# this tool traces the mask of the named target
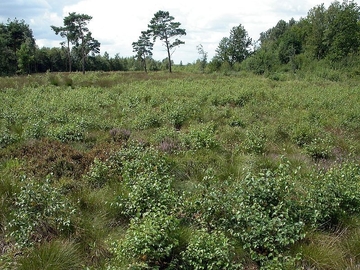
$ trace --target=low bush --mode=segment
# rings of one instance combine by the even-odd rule
[[[95,157],[94,161],[85,177],[88,182],[92,188],[100,188],[102,187],[108,182],[109,178],[110,170],[109,165],[105,162],[102,161]]]
[[[153,148],[148,148],[133,144],[129,144],[128,147],[114,154],[109,160],[113,167],[117,167],[122,179],[121,186],[121,194],[118,194],[116,200],[111,204],[116,208],[124,215],[129,217],[133,217],[137,215],[141,215],[151,210],[161,208],[169,210],[176,204],[176,197],[174,192],[171,187],[173,179],[170,173],[170,164],[158,151]]]
[[[203,148],[212,149],[216,148],[218,145],[218,141],[216,140],[215,133],[215,128],[214,123],[208,123],[206,124],[200,124],[195,127],[196,126],[191,126],[188,133],[183,134],[182,138],[181,136],[182,143],[185,148],[195,150]]]
[[[61,234],[67,235],[74,230],[73,218],[76,211],[70,202],[55,188],[50,183],[50,178],[40,181],[24,178],[20,192],[15,194],[15,199],[14,206],[10,214],[10,219],[6,230],[9,238],[14,240],[16,245],[20,247],[32,245],[39,242],[47,241]]]
[[[236,198],[236,211],[234,208],[233,227],[231,228],[234,236],[239,238],[244,245],[244,248],[250,252],[252,259],[262,264],[267,263],[267,261],[278,260],[286,250],[287,248],[305,237],[305,224],[300,215],[301,201],[296,200],[298,195],[291,175],[295,175],[290,170],[286,163],[280,165],[276,171],[267,171],[258,175],[249,175],[242,181],[241,185],[235,193],[234,198]]]
[[[198,230],[193,233],[190,239],[185,251],[181,252],[181,269],[194,269],[199,270],[206,269],[210,270],[223,269],[242,269],[241,264],[234,262],[235,254],[235,249],[230,240],[223,232],[219,231],[214,231],[210,233],[204,230]]]
[[[306,218],[317,226],[320,226],[333,228],[339,225],[347,217],[358,214],[360,213],[360,189],[359,185],[360,177],[360,167],[357,163],[347,162],[341,165],[333,167],[327,171],[310,175],[311,179],[311,184],[308,189],[306,198],[307,212],[311,215]]]
[[[260,128],[256,127],[246,131],[246,135],[245,139],[242,144],[245,151],[245,152],[249,153],[258,154],[264,154],[266,151],[266,145],[267,139],[264,131]]]
[[[110,269],[118,269],[122,267],[129,269],[144,269],[148,268],[155,269],[165,269],[172,264],[173,254],[174,249],[179,245],[178,235],[179,225],[179,220],[171,215],[169,215],[162,211],[155,210],[153,211],[144,213],[143,217],[139,219],[135,218],[131,220],[130,226],[125,234],[125,238],[121,241],[114,241],[112,244],[112,252],[114,255],[114,259],[110,263]]]

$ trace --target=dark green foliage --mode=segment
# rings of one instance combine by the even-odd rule
[[[130,217],[140,216],[146,212],[156,209],[167,209],[169,212],[175,205],[176,201],[176,197],[173,190],[170,188],[173,180],[171,175],[169,175],[170,164],[153,148],[145,148],[139,145],[131,144],[128,147],[112,155],[109,161],[111,165],[117,167],[122,179],[122,187],[121,194],[118,194],[117,198],[113,205],[123,215]]]
[[[215,58],[219,59],[222,62],[227,62],[232,66],[236,63],[240,63],[247,58],[250,54],[250,46],[252,42],[252,39],[248,37],[248,34],[244,27],[240,23],[240,25],[231,29],[229,38],[225,37],[221,40],[217,49],[216,50],[216,54]]]
[[[343,68],[347,66],[348,58],[358,58],[360,39],[359,37],[360,29],[359,19],[360,11],[358,4],[353,1],[345,1],[341,2],[335,1],[327,8],[322,4],[310,9],[306,17],[297,21],[291,19],[288,23],[281,19],[276,26],[262,33],[259,40],[261,43],[254,56],[249,58],[246,67],[258,74],[262,74],[271,71],[285,69],[294,72],[300,69],[307,70],[315,62],[322,59],[326,59],[327,63],[334,68]]]
[[[9,18],[6,24],[0,24],[0,47],[2,52],[0,56],[0,75],[14,75],[17,71],[17,67],[19,67],[21,72],[26,72],[30,71],[30,65],[33,59],[35,51],[35,40],[32,31],[24,20],[16,20],[18,19],[10,20]]]
[[[330,5],[326,12],[327,26],[325,33],[325,43],[328,47],[328,58],[332,61],[337,61],[343,58],[351,53],[357,53],[359,49],[360,42],[359,35],[360,30],[359,17],[360,11],[359,7],[356,2],[350,1],[343,1],[342,3],[338,2],[335,2]]]
[[[158,269],[156,268],[166,269],[172,262],[172,254],[179,244],[178,236],[179,222],[174,216],[169,215],[162,211],[154,211],[145,213],[141,219],[136,218],[131,220],[129,229],[127,231],[124,240],[121,242],[114,242],[112,250],[115,256],[115,261],[119,265],[113,265],[114,269],[122,265],[127,268],[132,269],[136,267],[140,269],[149,268]]]
[[[240,265],[237,265],[233,260],[235,256],[235,251],[234,247],[231,243],[230,239],[221,231],[214,231],[210,233],[204,230],[200,230],[194,232],[191,237],[185,251],[182,252],[181,255],[182,262],[181,269],[194,269],[198,270],[205,269],[213,270],[218,269],[241,269]]]

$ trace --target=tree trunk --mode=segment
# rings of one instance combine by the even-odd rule
[[[171,58],[170,50],[169,45],[169,41],[168,43],[167,37],[165,41],[166,45],[168,57],[169,71],[171,73],[172,73]]]
[[[85,74],[85,49],[83,44],[82,49],[82,73]],[[84,40],[82,41],[83,43],[84,45]]]
[[[168,60],[169,68],[169,72],[172,73],[172,69],[171,60],[170,56],[171,57],[169,49],[168,50]]]
[[[70,47],[70,43],[69,39],[67,40],[68,44],[68,51],[67,49],[68,53],[69,68],[69,72],[71,73],[72,69],[71,54]]]
[[[143,61],[143,62],[145,73],[147,73],[146,59],[145,57]]]

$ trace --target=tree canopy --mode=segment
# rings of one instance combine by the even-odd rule
[[[222,38],[216,51],[216,57],[224,62],[228,62],[231,66],[236,63],[240,63],[247,58],[250,54],[250,47],[252,43],[252,39],[249,37],[247,32],[244,27],[240,23],[240,25],[231,29],[230,33],[230,37],[226,37]]]
[[[230,34],[220,40],[213,59],[207,64],[207,53],[202,45],[192,48],[197,50],[201,58],[194,63],[202,72],[233,69],[235,70],[246,69],[259,74],[267,74],[282,70],[295,72],[306,67],[316,66],[320,63],[333,69],[341,67],[357,68],[360,57],[360,9],[357,3],[351,0],[345,0],[341,2],[335,1],[326,8],[323,3],[310,9],[305,17],[298,20],[281,20],[273,27],[261,33],[259,39],[255,42],[248,34],[244,26],[240,24],[230,29]],[[178,47],[185,43],[181,38],[187,33],[169,12],[160,10],[156,12],[148,25],[146,31],[142,31],[137,41],[132,43],[134,56],[128,57],[120,57],[119,53],[111,57],[107,53],[100,55],[100,42],[93,37],[88,25],[92,17],[85,14],[70,13],[63,19],[63,26],[51,26],[52,31],[63,38],[59,48],[38,48],[32,31],[24,20],[12,19],[0,24],[0,75],[24,74],[33,72],[58,71],[113,70],[151,70],[168,69],[171,73],[173,64],[172,55]],[[154,44],[158,39],[166,49],[167,58],[157,61],[152,58]]]
[[[150,40],[150,32],[148,31],[142,31],[140,36],[137,42],[133,42],[132,44],[133,48],[133,52],[136,52],[136,57],[142,64],[144,68],[145,72],[147,72],[146,61],[146,57],[150,57],[152,56],[153,44]]]
[[[6,24],[0,23],[0,47],[1,51],[0,58],[0,75],[9,75],[14,74],[19,71],[21,73],[26,73],[30,70],[30,66],[33,62],[33,57],[36,46],[35,40],[33,36],[33,33],[28,24],[26,24],[24,20],[19,20],[15,18],[14,20],[8,19]]]
[[[71,52],[70,43],[75,47],[72,47],[81,60],[82,66],[82,72],[85,73],[85,63],[86,57],[90,52],[94,54],[100,53],[100,44],[97,40],[92,37],[92,33],[88,29],[87,25],[92,18],[92,17],[86,14],[78,14],[73,12],[64,18],[64,26],[59,27],[51,26],[57,35],[58,34],[64,38],[66,38],[68,55],[69,63],[69,71],[71,71]],[[64,44],[62,42],[62,47]]]
[[[171,60],[171,56],[175,48],[180,45],[186,43],[176,38],[181,36],[186,35],[186,30],[178,27],[182,24],[179,22],[174,22],[175,17],[170,16],[169,12],[161,10],[154,14],[154,16],[151,20],[149,26],[148,24],[149,31],[153,36],[154,43],[158,37],[162,41],[166,48],[168,57],[169,72],[172,72],[171,65],[172,65]]]

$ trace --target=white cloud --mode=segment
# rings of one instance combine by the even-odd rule
[[[175,1],[164,0],[142,1],[131,1],[95,0],[74,1],[70,0],[2,0],[2,10],[0,10],[0,20],[4,21],[8,17],[16,17],[20,19],[24,18],[33,30],[38,43],[50,47],[60,43],[60,38],[50,29],[50,25],[62,26],[63,19],[70,12],[84,13],[94,17],[88,26],[94,37],[101,43],[101,53],[107,52],[112,56],[118,53],[123,57],[133,55],[131,43],[137,40],[142,31],[147,29],[148,24],[155,13],[159,10],[169,11],[170,15],[174,16],[176,21],[180,22],[182,28],[186,29],[187,35],[181,38],[186,43],[178,48],[173,55],[173,59],[177,64],[182,59],[183,63],[194,62],[199,56],[195,47],[201,43],[211,59],[222,37],[228,37],[232,27],[242,24],[248,32],[250,37],[255,40],[259,38],[260,33],[274,26],[281,19],[287,21],[293,17],[296,20],[306,16],[309,9],[322,3],[327,7],[332,1],[304,0],[306,1],[290,0],[286,1],[268,0],[237,1],[225,0],[209,3],[191,0]],[[161,60],[167,56],[163,46],[157,41],[154,51],[154,59]]]

